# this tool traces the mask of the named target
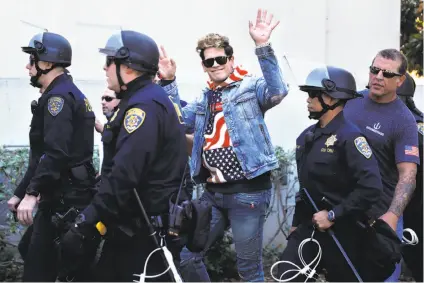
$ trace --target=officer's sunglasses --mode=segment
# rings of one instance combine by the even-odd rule
[[[222,65],[226,64],[228,60],[229,56],[218,56],[218,57],[206,59],[202,61],[203,65],[207,68],[209,68],[213,66],[215,61],[218,63],[216,64]]]
[[[29,62],[30,66],[33,66],[35,63],[35,58],[31,56],[29,58]]]
[[[115,99],[114,97],[106,96],[102,96],[101,98],[102,102],[104,99],[106,102],[110,102]]]
[[[388,78],[392,78],[396,76],[402,76],[401,74],[386,70],[384,70],[374,66],[370,66],[369,69],[370,69],[370,73],[375,74],[373,75],[378,75],[380,71],[382,71],[383,77]]]
[[[110,56],[107,56],[106,59],[106,66],[108,67],[114,62],[115,58]]]
[[[307,92],[309,97],[312,99],[316,97],[318,97],[325,93],[324,91],[315,90],[313,91],[309,91]]]

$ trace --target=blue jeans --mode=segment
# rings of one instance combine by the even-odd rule
[[[204,192],[201,199],[211,202],[212,206],[211,234],[214,238],[207,241],[214,242],[218,239],[223,236],[225,229],[230,225],[232,229],[233,237],[237,259],[237,266],[239,275],[243,281],[264,281],[264,274],[262,260],[263,228],[266,212],[269,206],[271,195],[271,189],[250,193],[245,193],[227,194]],[[207,250],[200,253],[192,253],[185,246],[181,253],[181,261],[180,268],[183,279],[187,282],[211,282],[203,261],[204,254]]]
[[[401,263],[398,263],[395,270],[391,276],[384,281],[386,282],[398,282],[401,272]],[[397,234],[400,240],[402,240],[403,230],[403,216],[401,216],[398,221],[396,230],[396,234]]]

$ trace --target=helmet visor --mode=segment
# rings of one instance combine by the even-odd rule
[[[119,57],[117,54],[118,50],[119,50],[124,46],[121,34],[121,32],[120,32],[111,36],[108,40],[105,47],[103,48],[99,48],[99,52],[108,55],[106,56]]]

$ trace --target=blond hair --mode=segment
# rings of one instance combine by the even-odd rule
[[[204,50],[208,48],[221,48],[225,49],[225,52],[227,56],[232,56],[233,54],[233,50],[229,43],[229,40],[227,36],[225,36],[215,33],[210,33],[205,36],[199,39],[197,43],[196,51],[200,54],[200,56],[204,61]]]

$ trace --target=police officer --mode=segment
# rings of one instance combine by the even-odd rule
[[[405,245],[403,248],[403,257],[408,267],[412,272],[414,279],[418,282],[423,282],[423,215],[423,137],[423,114],[416,106],[413,99],[416,85],[414,79],[406,72],[406,78],[402,85],[397,90],[397,95],[406,105],[416,119],[418,131],[420,158],[420,164],[418,167],[416,179],[416,189],[413,196],[410,201],[403,214],[404,228],[411,228],[418,235],[418,244],[414,245]]]
[[[158,70],[159,51],[155,42],[149,36],[133,31],[125,30],[111,36],[100,52],[106,54],[106,63],[104,67],[109,88],[115,92],[121,101],[106,127],[103,139],[105,152],[111,153],[111,157],[103,162],[112,162],[112,168],[109,174],[101,175],[101,183],[99,189],[92,202],[78,217],[73,228],[64,236],[62,243],[64,256],[73,256],[85,253],[85,249],[92,244],[92,239],[100,236],[94,225],[100,221],[107,228],[101,257],[98,263],[96,281],[131,281],[138,278],[132,275],[142,273],[147,257],[156,247],[147,229],[134,193],[134,187],[147,213],[160,235],[165,235],[170,197],[178,190],[187,160],[186,143],[180,108],[168,96],[161,87],[154,83],[153,79]],[[161,274],[167,268],[159,253],[155,253],[149,260],[147,268],[147,275]],[[166,245],[173,255],[175,262],[179,261],[180,246],[176,239],[166,235]],[[155,280],[164,281],[173,280],[166,274]]]
[[[327,281],[357,281],[356,277],[349,267],[335,244],[327,233],[321,233],[331,227],[352,261],[357,258],[360,239],[355,221],[364,212],[379,198],[382,188],[382,184],[377,163],[367,141],[358,129],[343,117],[343,107],[347,100],[358,97],[354,77],[348,71],[335,67],[328,66],[314,69],[307,77],[305,85],[300,85],[300,90],[308,93],[308,104],[309,118],[318,120],[317,124],[312,125],[302,132],[296,141],[296,158],[298,170],[298,175],[301,188],[307,188],[313,199],[317,204],[320,211],[316,213],[309,202],[301,201],[296,203],[292,226],[287,245],[280,260],[293,262],[302,268],[298,250],[300,243],[305,239],[310,238],[315,226],[317,230],[313,236],[319,243],[322,249],[322,259],[315,272],[320,272],[324,267],[327,272],[326,277]],[[306,263],[310,263],[319,251],[311,244],[304,244],[302,254]],[[294,267],[289,264],[279,263],[279,278],[284,272],[283,280],[296,275],[292,272],[284,273]],[[305,281],[305,274],[299,274],[293,281]],[[323,197],[327,199],[328,203],[321,202]],[[330,202],[335,206],[328,206]]]
[[[61,35],[49,32],[44,32],[34,36],[26,47],[22,47],[22,51],[29,54],[29,62],[26,67],[31,77],[31,85],[41,89],[42,94],[34,108],[29,136],[31,155],[28,169],[22,182],[15,192],[14,202],[19,203],[17,210],[17,217],[22,224],[27,225],[33,224],[33,230],[25,260],[23,281],[55,281],[57,276],[57,254],[53,240],[63,232],[64,227],[53,226],[52,217],[57,217],[57,213],[63,216],[70,208],[81,209],[88,204],[92,197],[92,189],[94,178],[94,169],[92,165],[94,122],[95,118],[88,100],[82,92],[77,88],[68,75],[65,68],[71,65],[72,51],[70,43]],[[38,209],[33,219],[33,211],[38,202]],[[86,273],[80,271],[81,276]]]

